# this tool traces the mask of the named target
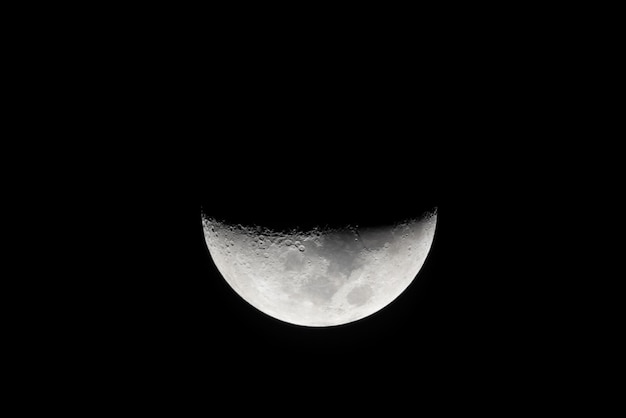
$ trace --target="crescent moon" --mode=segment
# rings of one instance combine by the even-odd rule
[[[437,219],[436,209],[423,217],[384,227],[349,227],[334,229],[314,229],[306,231],[292,231],[288,233],[263,228],[229,224],[203,215],[203,226],[206,243],[212,259],[225,280],[239,296],[263,313],[287,323],[312,327],[327,327],[349,323],[369,316],[390,304],[410,285],[424,264],[433,241]]]

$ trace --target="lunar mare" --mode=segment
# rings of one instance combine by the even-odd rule
[[[340,229],[317,229],[284,233],[261,228],[229,224],[203,216],[203,225],[206,243],[217,268],[230,286],[245,300],[260,311],[280,320],[299,325],[317,327],[338,325],[362,319],[382,309],[395,299],[410,285],[424,263],[433,241],[437,216],[435,211],[419,219],[411,220],[387,227],[368,228],[348,227]]]

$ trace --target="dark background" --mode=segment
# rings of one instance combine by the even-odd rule
[[[499,136],[511,128],[507,109],[496,109],[490,98],[468,94],[451,83],[447,89],[400,98],[401,86],[393,87],[390,94],[376,94],[366,100],[350,95],[348,102],[304,84],[299,101],[273,91],[253,95],[243,80],[237,89],[249,94],[222,94],[207,108],[185,107],[172,118],[150,117],[167,141],[150,146],[162,148],[154,162],[159,175],[145,182],[155,187],[158,196],[136,220],[147,232],[140,242],[147,261],[131,282],[128,300],[136,314],[125,324],[130,339],[139,343],[138,359],[173,373],[191,374],[189,380],[215,379],[223,385],[264,387],[267,376],[280,375],[284,384],[321,379],[331,385],[383,385],[402,376],[428,384],[445,381],[449,375],[466,383],[486,374],[496,379],[508,367],[519,367],[525,360],[518,355],[526,333],[520,321],[533,308],[518,310],[520,289],[538,284],[519,281],[519,264],[508,262],[515,250],[509,246],[510,235],[528,233],[517,218],[507,216],[519,203],[509,197],[517,186],[499,167],[515,164],[513,157],[500,149]],[[372,316],[354,323],[330,328],[307,328],[284,323],[259,312],[238,296],[221,277],[211,259],[203,239],[200,210],[234,222],[255,223],[281,228],[352,223],[361,225],[389,223],[422,213],[435,205],[438,209],[438,224],[432,249],[416,280],[396,301]]]
[[[126,384],[131,395],[149,386],[177,387],[185,394],[263,393],[254,407],[297,401],[301,409],[355,393],[361,408],[384,393],[420,402],[425,386],[454,402],[464,392],[489,400],[519,386],[522,404],[529,388],[550,387],[551,368],[569,349],[554,344],[572,312],[560,309],[561,292],[546,292],[557,271],[547,271],[537,262],[538,246],[556,254],[559,244],[545,233],[564,212],[551,205],[547,195],[559,194],[564,185],[577,186],[560,166],[568,141],[549,150],[552,139],[563,139],[562,126],[578,126],[573,117],[558,119],[562,99],[577,98],[577,80],[567,76],[576,65],[554,66],[564,41],[527,45],[527,25],[513,37],[500,37],[500,30],[485,29],[481,37],[465,36],[476,31],[450,31],[443,25],[416,36],[400,33],[414,24],[366,40],[356,34],[339,43],[334,36],[320,43],[315,29],[306,40],[282,31],[269,41],[232,30],[215,36],[183,34],[181,40],[142,31],[137,41],[123,35],[114,43],[108,28],[92,39],[70,30],[67,39],[84,39],[85,46],[62,51],[55,41],[33,70],[32,84],[43,78],[43,108],[61,112],[55,123],[32,121],[55,135],[71,134],[95,146],[77,159],[98,173],[98,183],[88,180],[76,190],[78,204],[67,209],[70,218],[84,213],[86,238],[77,242],[86,255],[79,255],[77,280],[65,286],[51,274],[42,278],[56,292],[44,295],[53,308],[36,317],[51,330],[34,346],[34,358],[45,353],[63,376],[66,358],[89,377],[109,376],[113,389]],[[312,329],[284,324],[255,310],[233,292],[217,272],[203,242],[199,207],[228,218],[283,227],[322,223],[388,223],[436,205],[440,215],[432,250],[417,279],[395,302],[371,317],[338,328]],[[41,212],[52,206],[66,210],[66,202],[56,197],[41,201]],[[81,180],[86,170],[69,170],[69,178]],[[558,174],[547,185],[541,169]],[[93,202],[82,197],[93,190]],[[61,310],[63,317],[46,315]]]
[[[131,242],[127,256],[135,267],[123,275],[110,274],[104,282],[114,296],[105,322],[115,336],[113,346],[129,364],[148,375],[165,376],[191,388],[214,383],[230,391],[245,389],[296,394],[299,384],[330,396],[354,387],[395,390],[400,379],[414,380],[416,385],[435,386],[454,382],[467,387],[482,379],[508,379],[528,364],[532,350],[527,318],[534,316],[532,303],[522,303],[524,293],[541,291],[540,276],[523,276],[523,259],[533,255],[511,244],[511,238],[531,233],[519,214],[538,203],[518,198],[517,164],[528,146],[519,109],[510,107],[503,97],[512,93],[501,87],[506,74],[480,76],[469,70],[459,71],[456,63],[433,61],[421,72],[407,63],[396,64],[370,84],[371,74],[354,70],[265,72],[258,62],[233,66],[226,59],[205,83],[201,73],[163,90],[146,73],[138,74],[131,93],[125,92],[129,129],[124,133],[142,139],[140,150],[129,159],[149,163],[128,195],[148,193],[147,202],[136,214],[121,202],[120,209],[138,240]],[[383,224],[417,216],[436,205],[439,222],[432,249],[416,280],[397,300],[376,314],[357,322],[330,328],[305,328],[284,323],[259,312],[238,296],[221,277],[211,259],[203,239],[200,210],[234,222],[255,223],[284,229],[316,225]],[[268,376],[276,376],[281,390],[268,383]]]

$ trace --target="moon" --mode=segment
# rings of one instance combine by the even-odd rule
[[[422,268],[432,245],[437,219],[436,209],[417,219],[411,219],[388,226],[369,227],[347,226],[340,228],[315,228],[304,231],[294,230],[287,232],[255,226],[232,224],[203,215],[202,220],[205,240],[212,259],[225,280],[239,296],[260,311],[274,318],[292,324],[311,327],[329,327],[353,322],[373,314],[388,305],[407,289]]]

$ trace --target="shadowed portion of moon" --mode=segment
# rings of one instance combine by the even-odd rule
[[[393,301],[408,287],[423,265],[432,243],[437,219],[436,211],[432,211],[417,219],[412,219],[386,226],[368,227],[319,228],[285,231],[254,226],[228,223],[203,215],[203,225],[207,246],[217,267],[229,285],[246,301],[261,311],[277,319],[294,324],[314,327],[338,325],[355,321],[375,313]]]

